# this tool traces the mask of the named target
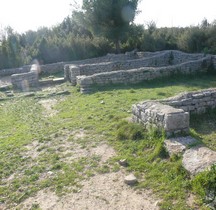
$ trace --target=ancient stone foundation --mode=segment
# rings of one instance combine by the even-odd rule
[[[13,87],[15,90],[24,91],[29,91],[33,89],[37,89],[39,87],[38,74],[38,73],[33,71],[33,72],[24,73],[20,74],[14,74],[11,76],[11,80]]]
[[[181,109],[177,109],[167,105],[162,104],[158,102],[154,102],[150,101],[149,102],[145,102],[141,104],[135,105],[134,104],[132,108],[133,118],[133,122],[140,123],[141,123],[148,129],[154,127],[155,127],[160,130],[164,130],[168,136],[173,135],[171,134],[188,133],[189,131],[189,113],[185,112]]]
[[[210,89],[185,93],[180,94],[174,97],[162,100],[152,101],[145,101],[138,104],[132,106],[133,121],[138,123],[142,123],[146,128],[151,127],[155,127],[166,132],[167,136],[174,134],[183,133],[188,133],[189,129],[189,114],[199,114],[204,113],[208,110],[216,108],[216,88]]]
[[[152,52],[138,52],[134,51],[123,54],[116,55],[114,54],[110,54],[101,57],[71,62],[61,62],[52,64],[42,65],[40,66],[41,74],[47,74],[51,75],[56,73],[63,72],[65,81],[69,81],[73,85],[79,85],[82,93],[86,93],[91,92],[94,85],[99,86],[117,84],[135,84],[159,78],[167,77],[172,75],[185,74],[189,75],[216,69],[216,56],[212,55],[198,54],[190,54],[175,50],[166,50],[168,51]],[[31,66],[25,66],[20,68],[0,70],[0,76],[6,76],[16,74],[27,73],[31,70]],[[22,85],[15,85],[15,86],[19,87]]]
[[[176,108],[184,110],[185,112],[189,112],[194,114],[198,114],[205,113],[208,109],[212,109],[216,108],[216,91],[215,87],[210,89],[198,91],[188,92],[182,93],[174,97],[173,97],[166,99],[160,101],[161,103],[169,105]]]
[[[185,74],[185,75],[196,74],[202,72],[206,72],[215,68],[216,57],[212,55],[196,54],[189,54],[174,50],[169,51],[164,51],[152,53],[146,53],[138,52],[136,59],[128,60],[123,60],[108,62],[104,62],[95,64],[71,65],[65,66],[65,79],[71,82],[72,85],[79,85],[82,93],[86,93],[90,92],[93,86],[98,85],[100,86],[114,84],[134,84],[142,82],[159,78],[167,77],[172,75]]]

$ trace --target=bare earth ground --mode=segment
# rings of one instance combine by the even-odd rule
[[[122,168],[117,172],[110,172],[101,174],[97,173],[93,176],[87,179],[80,181],[80,185],[83,186],[76,192],[71,192],[63,196],[59,197],[49,188],[39,191],[34,197],[30,197],[14,208],[17,209],[30,210],[34,205],[43,210],[121,210],[157,210],[158,206],[159,200],[155,198],[150,190],[136,190],[132,187],[129,186],[124,183],[124,178],[127,174],[124,168]],[[45,149],[51,147],[57,150],[62,161],[69,162],[81,158],[86,157],[99,156],[100,158],[99,164],[106,163],[110,158],[114,157],[116,153],[113,148],[108,145],[105,141],[95,142],[91,139],[86,141],[88,138],[88,133],[81,129],[80,130],[70,131],[66,131],[61,135],[56,136],[54,142],[40,142],[35,140],[30,144],[25,146],[26,152],[22,155],[33,160],[32,165],[36,159],[46,151]],[[55,99],[45,99],[38,102],[44,109],[44,115],[47,117],[51,117],[58,113],[54,108],[54,107],[58,100]],[[5,181],[9,186],[15,177],[19,177],[19,174],[13,174]],[[10,78],[0,78],[0,86],[10,83]],[[53,175],[53,172],[49,171],[40,178],[42,179]],[[9,209],[5,206],[0,206],[0,210]],[[71,141],[67,138],[72,136],[74,141]],[[59,147],[62,149],[58,151]],[[44,149],[38,149],[40,148],[46,148]]]
[[[80,191],[81,192],[67,194],[66,196],[60,198],[52,192],[48,190],[43,190],[39,192],[35,197],[27,199],[22,205],[22,209],[30,209],[33,204],[39,204],[40,208],[46,210],[92,210],[96,209],[105,210],[120,210],[118,209],[125,210],[157,210],[157,202],[151,198],[153,196],[148,192],[141,192],[135,191],[123,183],[124,173],[120,172],[116,173],[110,173],[101,175],[97,175],[93,177],[88,180],[81,183],[83,186]]]
[[[37,205],[43,210],[96,210],[94,209],[103,210],[113,210],[117,209],[126,210],[157,210],[159,200],[155,199],[151,192],[146,190],[144,191],[136,190],[124,183],[124,177],[127,175],[123,167],[117,172],[113,172],[102,174],[95,174],[94,176],[80,182],[82,187],[76,192],[72,192],[59,198],[54,192],[49,189],[42,190],[37,193],[36,196],[29,198],[16,207],[22,209],[31,209],[32,205]],[[64,150],[59,153],[62,161],[68,162],[84,157],[100,156],[100,160],[99,164],[103,164],[111,158],[115,156],[116,154],[112,147],[111,147],[104,142],[87,142],[84,148],[80,144],[73,141],[64,141],[65,136],[59,136],[54,143],[50,144],[50,142],[46,143],[40,143],[36,141],[32,142],[31,144],[26,146],[27,151],[25,153],[26,156],[36,159],[40,154],[37,149],[42,146],[49,147],[54,146],[52,147],[58,148],[64,145]],[[86,134],[83,129],[72,132],[75,140],[79,141],[87,137],[88,134]],[[49,176],[53,174],[45,174],[44,177]]]

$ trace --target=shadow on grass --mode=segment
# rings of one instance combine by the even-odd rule
[[[195,136],[195,138],[201,140],[202,143],[211,149],[215,150],[216,152],[216,109],[212,110],[207,112],[207,113],[199,115],[192,115],[190,121],[190,127],[192,131],[192,132]]]
[[[197,75],[185,75],[173,76],[166,78],[157,79],[149,81],[145,81],[137,84],[123,84],[119,85],[111,84],[103,86],[93,86],[90,94],[93,94],[97,92],[107,91],[120,90],[125,90],[132,89],[136,90],[140,89],[157,88],[161,88],[169,86],[178,86],[193,87],[197,89],[205,89],[213,87],[216,87],[216,75],[199,74]]]
[[[216,109],[212,110],[210,110],[204,114],[196,115],[191,115],[190,118],[190,127],[196,131],[196,133],[203,135],[208,135],[214,133],[216,133]]]

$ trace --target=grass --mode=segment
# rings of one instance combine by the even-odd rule
[[[48,118],[43,115],[43,108],[37,103],[42,95],[47,93],[38,93],[30,98],[18,97],[1,102],[0,109],[0,178],[0,203],[4,203],[10,208],[17,205],[27,198],[33,196],[41,189],[49,188],[60,195],[70,192],[77,192],[81,186],[81,181],[99,173],[106,173],[119,170],[115,163],[121,159],[127,159],[128,163],[127,170],[136,174],[140,181],[136,187],[137,189],[150,188],[159,197],[163,200],[160,205],[161,209],[194,209],[186,204],[187,197],[194,191],[189,174],[181,167],[181,157],[169,158],[163,148],[164,136],[159,136],[156,132],[148,133],[139,125],[127,123],[125,119],[131,116],[131,105],[143,100],[167,98],[183,91],[192,91],[205,88],[216,87],[216,76],[209,76],[203,75],[198,77],[182,77],[150,82],[136,85],[125,85],[99,88],[90,95],[82,95],[73,87],[64,85],[59,88],[69,90],[72,94],[68,96],[52,96],[59,101],[55,107],[58,111],[58,115]],[[73,146],[88,150],[89,148],[98,144],[105,139],[117,150],[117,156],[100,166],[100,157],[92,156],[75,158],[68,161],[63,161],[73,155]],[[206,145],[215,150],[216,144],[213,140],[215,135],[214,117],[204,115],[191,119],[193,131]],[[87,137],[80,139],[74,137],[73,132],[81,129],[88,133]],[[197,202],[195,202],[199,209],[206,209],[203,201],[197,197]],[[32,147],[35,157],[28,154],[28,146]],[[70,146],[72,153],[67,154],[66,142]],[[208,126],[210,121],[213,126]],[[31,146],[36,142],[37,146]]]
[[[206,146],[215,150],[216,152],[216,140],[215,142],[216,136],[216,110],[209,110],[207,113],[198,115],[193,115],[191,116],[190,125],[192,130],[193,128],[193,131],[198,138],[202,139],[202,141]]]

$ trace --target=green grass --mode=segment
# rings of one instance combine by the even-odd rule
[[[162,209],[191,209],[187,205],[186,200],[192,189],[191,179],[181,165],[181,157],[169,158],[163,148],[164,137],[159,135],[155,132],[147,133],[140,125],[136,125],[125,122],[125,119],[131,116],[131,105],[143,100],[167,98],[184,91],[192,91],[205,88],[216,87],[216,76],[201,76],[186,78],[187,77],[171,78],[166,80],[154,81],[136,85],[125,85],[99,88],[91,94],[87,95],[80,94],[75,87],[64,85],[60,87],[72,91],[70,96],[52,96],[59,101],[55,107],[58,111],[58,115],[48,118],[43,115],[43,108],[37,103],[45,93],[38,92],[35,97],[19,97],[1,102],[0,111],[0,179],[0,203],[6,203],[9,208],[36,194],[40,190],[48,187],[59,195],[69,192],[78,192],[82,179],[87,179],[97,173],[106,173],[119,170],[116,161],[127,158],[129,164],[127,168],[128,172],[134,172],[140,180],[136,188],[151,188],[155,194],[163,200],[160,205]],[[99,166],[100,158],[95,156],[87,158],[83,157],[73,159],[69,162],[62,160],[70,155],[63,155],[65,142],[77,145],[82,149],[88,149],[106,139],[116,150],[118,156]],[[206,144],[215,150],[215,143],[213,142],[215,125],[208,129],[208,133],[204,132],[205,123],[195,123],[196,119],[192,125],[196,135]],[[36,141],[39,145],[35,151],[36,157],[28,157],[26,146],[32,145]],[[82,129],[88,134],[85,138],[76,140],[72,132]],[[200,209],[204,209],[203,200],[196,203]],[[207,118],[214,122],[209,115]],[[203,121],[204,115],[199,122]]]
[[[215,142],[216,136],[216,110],[209,110],[207,113],[198,115],[192,115],[191,118],[190,122],[190,126],[196,136],[201,139],[204,144],[208,147],[214,149],[216,152],[216,140]]]

